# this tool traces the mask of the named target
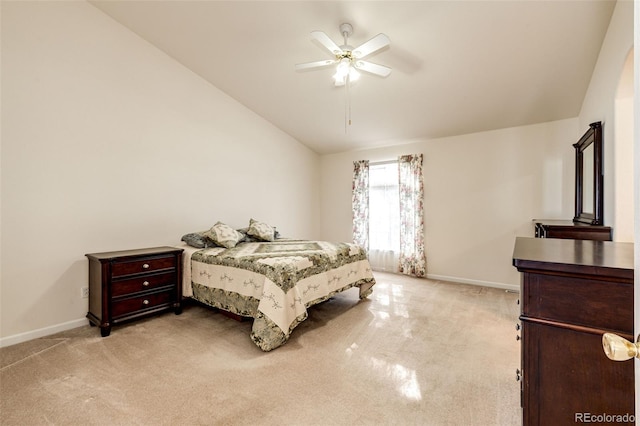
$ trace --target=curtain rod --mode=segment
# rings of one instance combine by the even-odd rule
[[[392,160],[378,161],[374,162],[370,161],[370,166],[380,165],[384,165],[389,164],[396,163],[399,161],[396,159]]]

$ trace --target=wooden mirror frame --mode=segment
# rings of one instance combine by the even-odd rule
[[[575,149],[575,216],[573,220],[574,223],[583,223],[593,225],[603,225],[603,148],[602,127],[601,122],[595,122],[590,124],[589,130],[582,136],[578,142],[573,145]],[[593,206],[585,206],[583,197],[584,181],[584,172],[586,167],[593,167]],[[593,156],[593,164],[584,164],[583,155],[583,151],[593,144],[594,149]]]

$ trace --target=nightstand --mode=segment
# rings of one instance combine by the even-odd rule
[[[177,315],[181,313],[182,283],[182,249],[171,247],[157,247],[142,249],[85,254],[89,261],[89,309],[87,317],[92,325],[99,326],[103,337],[110,335],[112,325],[173,309]]]

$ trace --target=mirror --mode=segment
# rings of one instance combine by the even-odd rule
[[[582,161],[583,165],[582,172],[582,211],[586,214],[594,214],[594,168],[589,166],[594,164],[594,144],[590,143],[582,152]]]
[[[603,175],[602,158],[603,146],[601,122],[596,122],[591,124],[589,129],[575,145],[574,143],[576,164],[575,175],[575,215],[573,221],[593,225],[603,225]]]

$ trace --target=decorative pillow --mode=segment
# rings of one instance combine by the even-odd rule
[[[267,241],[275,241],[275,228],[265,223],[250,219],[250,223],[247,235],[254,237],[260,240]]]
[[[243,234],[244,236],[240,242],[255,242],[262,241],[252,236],[248,235],[248,231],[249,229],[248,227],[246,228],[237,229],[237,232],[239,232]]]
[[[216,246],[215,242],[208,238],[205,234],[208,231],[203,231],[197,232],[185,234],[180,240],[195,248],[207,248]]]
[[[204,233],[205,237],[209,238],[216,244],[226,248],[230,248],[234,247],[243,239],[244,235],[225,224],[221,222],[217,222],[212,228]]]
[[[244,238],[239,242],[257,242],[264,241],[260,239],[247,234],[249,229],[248,227],[245,228],[238,229],[236,230],[244,235]],[[279,232],[275,226],[274,229],[274,234],[275,240],[276,240],[282,237],[281,236]]]
[[[207,244],[207,239],[200,233],[189,233],[182,236],[181,240],[188,244],[190,246],[197,248],[205,248]]]

